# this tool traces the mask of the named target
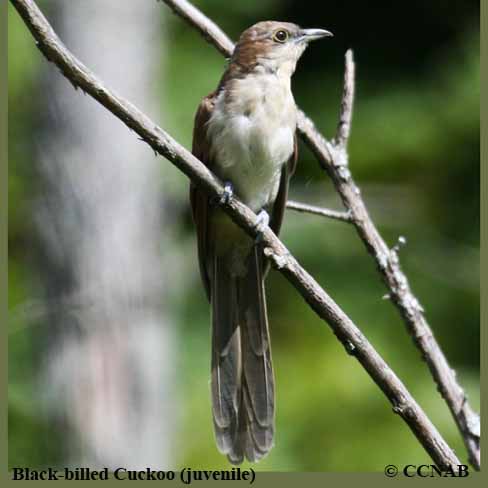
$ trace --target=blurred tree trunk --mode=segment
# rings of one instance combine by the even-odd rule
[[[164,212],[160,165],[152,152],[106,110],[72,86],[50,66],[44,65],[45,112],[42,116],[44,135],[39,142],[39,168],[44,191],[36,207],[44,254],[43,264],[50,304],[49,319],[43,352],[42,385],[54,423],[62,430],[64,461],[75,465],[144,468],[163,468],[173,465],[172,449],[175,418],[175,397],[173,373],[175,337],[164,298],[168,291],[169,259],[164,264],[160,251],[164,247],[165,256],[171,256],[171,242],[165,238],[165,229],[171,224],[170,215]],[[116,0],[70,2],[55,0],[49,3],[50,17],[64,42],[114,88],[158,120],[158,84],[161,53],[160,25],[162,10],[155,2],[123,2]]]

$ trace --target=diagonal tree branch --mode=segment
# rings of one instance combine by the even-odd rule
[[[354,64],[351,50],[346,55],[346,64],[343,101],[336,138],[333,142],[328,142],[318,134],[313,125],[308,123],[302,127],[303,133],[307,138],[307,142],[322,166],[332,180],[341,198],[351,217],[352,222],[371,256],[376,260],[377,267],[389,291],[388,296],[396,306],[403,318],[409,332],[427,364],[442,396],[446,402],[451,412],[461,434],[468,452],[470,462],[476,469],[480,470],[480,422],[478,414],[472,410],[467,400],[466,394],[457,381],[455,372],[448,363],[424,315],[424,310],[410,288],[408,280],[401,268],[398,253],[398,247],[389,248],[374,224],[368,212],[360,191],[353,179],[348,166],[347,143],[350,130],[354,91]]]
[[[344,92],[336,137],[334,141],[328,142],[318,131],[311,120],[300,110],[298,116],[298,133],[314,154],[322,167],[331,178],[340,196],[349,216],[368,252],[374,259],[381,276],[389,291],[388,295],[399,311],[409,332],[427,364],[442,396],[448,405],[466,446],[470,461],[476,469],[480,469],[480,423],[479,416],[470,406],[464,391],[457,381],[455,372],[449,365],[425,317],[423,309],[411,289],[406,276],[401,268],[396,247],[390,249],[379,233],[368,212],[359,188],[355,183],[348,167],[347,141],[350,133],[354,95],[354,64],[352,51],[347,51],[346,56],[346,71],[344,85]],[[233,45],[217,25],[186,0],[162,0],[192,26],[202,33],[206,33],[205,38],[227,57],[232,55]],[[328,213],[311,212],[329,217]],[[196,9],[199,14],[195,16],[192,14]]]
[[[224,189],[220,181],[196,158],[134,106],[109,89],[64,46],[33,0],[10,0],[35,38],[38,47],[48,60],[56,64],[63,74],[75,87],[79,87],[104,106],[136,133],[157,152],[169,160],[198,185],[218,200],[225,212],[251,236],[257,237],[257,217],[250,209],[233,197],[226,204],[222,198]],[[445,469],[457,466],[461,463],[402,383],[352,321],[332,299],[300,265],[276,236],[269,227],[261,235],[266,255],[309,304],[319,317],[326,321],[348,352],[356,358],[392,403],[394,412],[399,414],[407,424],[437,465]]]

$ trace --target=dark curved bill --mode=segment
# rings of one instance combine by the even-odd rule
[[[327,37],[333,37],[332,33],[326,30],[322,29],[302,29],[301,32],[301,40],[307,41],[308,42],[320,39]]]

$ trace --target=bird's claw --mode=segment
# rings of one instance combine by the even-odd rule
[[[229,203],[229,202],[233,196],[234,192],[233,189],[233,185],[229,182],[225,182],[224,186],[224,190],[222,194],[220,199],[220,203],[225,204]]]
[[[257,236],[256,242],[259,242],[258,243],[262,240],[264,232],[268,226],[270,221],[270,219],[269,215],[265,210],[261,210],[257,216],[255,227],[256,230],[258,235]]]

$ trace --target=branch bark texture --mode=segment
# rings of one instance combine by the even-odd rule
[[[448,406],[457,425],[466,446],[470,461],[476,469],[480,469],[480,417],[470,406],[463,388],[458,383],[455,372],[450,366],[433,334],[425,316],[423,308],[411,289],[407,278],[400,266],[397,246],[390,249],[378,231],[368,212],[359,188],[355,183],[349,169],[348,161],[347,144],[350,133],[353,109],[355,80],[355,67],[351,50],[346,55],[346,69],[343,94],[339,122],[335,139],[330,143],[319,132],[312,121],[300,109],[298,116],[298,133],[313,153],[321,166],[327,173],[333,182],[347,211],[344,215],[355,227],[368,252],[375,261],[378,270],[388,290],[388,295],[399,311],[409,332],[427,364],[441,394]],[[193,14],[195,7],[186,0],[163,0],[169,7],[205,36],[205,38],[227,57],[232,54],[233,44],[215,23],[199,11],[197,16]],[[288,207],[295,210],[335,218],[329,211],[293,202]]]
[[[134,106],[110,90],[63,45],[33,0],[11,0],[35,39],[40,50],[51,62],[55,63],[64,75],[75,87],[79,87],[98,101],[136,133],[157,152],[169,160],[198,185],[221,202],[220,204],[233,220],[252,236],[257,237],[256,216],[250,209],[234,198],[224,204],[225,199],[220,200],[224,191],[222,184],[203,164]],[[399,414],[407,424],[436,464],[445,469],[459,465],[459,460],[403,384],[353,322],[296,260],[268,227],[262,235],[266,255],[309,304],[319,317],[328,323],[347,351],[357,359],[393,405],[394,412]]]

